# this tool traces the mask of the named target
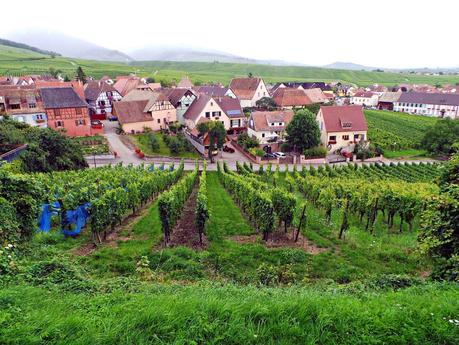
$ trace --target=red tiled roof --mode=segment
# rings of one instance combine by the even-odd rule
[[[368,129],[367,123],[364,115],[362,106],[352,105],[347,106],[321,106],[320,111],[322,114],[324,120],[325,128],[326,132],[336,132],[359,131],[367,131]]]
[[[320,103],[327,102],[328,100],[327,96],[324,93],[320,88],[313,88],[309,89],[304,89],[303,91],[308,97],[311,101],[313,103]]]
[[[152,121],[152,117],[149,113],[143,112],[148,102],[147,100],[141,100],[139,101],[131,101],[115,102],[113,105],[113,110],[114,114],[118,117],[118,119],[121,124],[126,123],[132,123],[148,121]]]
[[[226,96],[222,97],[213,97],[213,98],[217,103],[226,115],[230,118],[236,118],[245,117],[242,108],[238,99],[233,98]]]
[[[261,78],[251,77],[253,78],[238,78],[232,79],[231,84],[230,82],[230,87],[239,99],[248,100],[252,99],[257,89],[260,82],[261,82]]]
[[[292,119],[294,115],[293,110],[284,110],[280,111],[258,111],[252,112],[249,122],[249,126],[256,131],[275,131],[284,130],[285,128]],[[284,122],[286,126],[271,126],[268,124],[273,122]]]
[[[124,96],[130,91],[134,89],[141,83],[140,78],[136,77],[133,77],[119,76],[113,86],[122,96]]]
[[[184,77],[182,77],[182,78],[178,84],[177,87],[180,88],[192,88],[193,86],[193,84],[190,79],[186,76]]]
[[[299,107],[311,104],[313,103],[305,93],[303,90],[290,88],[278,88],[273,95],[273,99],[276,104],[280,107]]]
[[[354,97],[360,97],[367,98],[371,98],[374,94],[373,92],[363,91],[357,91],[354,95]]]
[[[201,94],[196,98],[183,115],[185,119],[190,119],[188,120],[196,121],[196,120],[202,112],[207,103],[211,100],[211,97],[207,95],[203,94]]]

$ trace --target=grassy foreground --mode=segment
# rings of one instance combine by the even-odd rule
[[[402,291],[353,295],[330,291],[321,291],[303,288],[260,288],[205,284],[200,286],[169,286],[161,285],[139,286],[131,292],[128,286],[103,294],[70,293],[34,287],[16,286],[0,291],[0,343],[7,344],[224,344],[455,344],[459,338],[459,327],[449,321],[459,317],[459,291],[457,287],[436,285],[407,289]]]

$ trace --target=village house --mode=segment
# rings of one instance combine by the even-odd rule
[[[320,103],[322,104],[327,103],[335,96],[332,94],[326,94],[319,88],[313,88],[309,89],[304,89],[303,91],[313,104],[314,103]]]
[[[203,94],[199,94],[195,101],[190,105],[184,116],[185,124],[191,131],[200,123],[211,121],[221,121],[223,124],[226,130],[231,132],[238,131],[244,128],[245,124],[245,116],[238,100],[230,97],[214,97]]]
[[[285,129],[292,119],[294,115],[293,110],[282,110],[278,111],[254,111],[250,116],[247,127],[247,134],[250,136],[258,139],[261,148],[268,153],[275,152],[280,150],[280,145],[284,140],[284,135]]]
[[[378,105],[378,109],[383,110],[390,110],[390,111],[394,110],[394,103],[398,102],[399,99],[402,93],[400,92],[384,92],[379,98]]]
[[[58,88],[56,87],[66,88],[70,87],[73,88],[80,98],[84,100],[85,98],[84,90],[84,86],[82,82],[74,80],[72,81],[66,82],[60,81],[42,80],[38,80],[34,82],[34,84],[37,89],[50,88]]]
[[[227,96],[233,98],[237,98],[233,91],[229,88],[223,86],[213,85],[201,85],[203,86],[198,86],[193,88],[194,91],[198,93],[205,94],[210,96],[223,97]]]
[[[285,109],[300,108],[313,103],[305,93],[303,89],[289,88],[278,88],[274,93],[272,97],[278,108]]]
[[[113,114],[116,115],[121,126],[126,133],[143,133],[146,127],[154,131],[158,131],[166,128],[172,123],[177,121],[176,114],[176,109],[165,95],[159,92],[154,92],[138,90],[132,90],[129,94],[124,97],[122,101],[114,103],[113,108]]]
[[[170,89],[166,89],[160,90],[169,100],[176,110],[177,121],[182,124],[186,124],[183,116],[189,107],[193,102],[196,98],[196,93],[192,89],[180,88],[174,88]]]
[[[0,86],[0,116],[3,114],[10,116],[11,118],[20,122],[26,123],[32,126],[43,127],[47,127],[47,117],[39,91],[34,86]]]
[[[232,79],[229,87],[235,95],[240,101],[242,108],[251,107],[255,107],[258,100],[264,97],[269,97],[270,95],[262,78],[254,77],[249,77],[245,78],[238,78]]]
[[[189,80],[188,76],[184,76],[177,85],[177,88],[181,88],[190,89],[194,86],[190,79]]]
[[[118,92],[121,96],[125,96],[127,94],[132,90],[136,89],[138,86],[142,84],[140,78],[135,76],[118,76],[113,86]]]
[[[277,83],[270,89],[272,95],[278,88],[296,88],[302,90],[314,89],[319,88],[322,92],[326,93],[330,93],[333,94],[333,91],[331,86],[323,82],[280,82],[282,83]]]
[[[107,114],[111,114],[113,107],[113,103],[121,100],[122,98],[121,94],[112,86],[104,82],[98,81],[91,81],[85,85],[84,91],[86,100],[89,105],[89,112],[91,119],[100,120],[105,120]]]
[[[351,99],[350,103],[353,104],[357,105],[361,105],[365,107],[377,107],[378,103],[379,97],[377,93],[375,93],[367,91],[357,91],[351,98]]]
[[[40,90],[44,108],[46,112],[48,124],[48,127],[58,130],[64,130],[66,135],[71,136],[87,136],[102,132],[102,130],[96,128],[92,129],[88,109],[87,103],[80,98],[73,88],[68,87],[66,88],[44,88]]]
[[[459,117],[459,94],[430,93],[408,92],[403,92],[397,102],[394,103],[394,110],[400,112],[436,117],[449,117],[454,119]]]
[[[335,152],[340,149],[351,147],[362,140],[366,141],[368,128],[366,120],[364,115],[362,106],[354,105],[347,106],[321,106],[316,118],[321,132],[321,143],[331,152]]]

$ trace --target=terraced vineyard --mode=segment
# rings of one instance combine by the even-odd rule
[[[427,129],[434,125],[438,119],[425,116],[407,114],[387,111],[365,110],[365,114],[368,124],[368,136],[372,142],[386,150],[394,151],[398,150],[419,148],[421,140]]]
[[[457,316],[459,290],[453,285],[427,283],[423,278],[431,268],[429,262],[418,254],[416,237],[424,201],[438,194],[438,186],[432,183],[442,169],[440,164],[356,165],[330,166],[284,172],[268,164],[256,170],[249,164],[238,164],[236,172],[221,164],[218,172],[204,171],[183,172],[183,164],[172,170],[165,167],[109,167],[63,173],[10,176],[16,191],[25,182],[38,185],[43,193],[40,201],[52,203],[59,200],[66,210],[90,202],[88,226],[75,238],[62,236],[58,219],[53,219],[51,232],[37,234],[11,250],[13,266],[5,265],[0,256],[0,276],[0,305],[0,343],[147,343],[211,343],[217,338],[226,343],[276,344],[332,343],[355,344],[381,339],[390,344],[421,342],[425,344],[452,343],[459,335],[459,328],[448,321]],[[0,189],[10,173],[0,168]],[[10,209],[1,198],[3,216]]]

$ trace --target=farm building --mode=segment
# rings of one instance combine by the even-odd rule
[[[435,117],[449,117],[454,119],[459,117],[459,94],[433,93],[407,92],[403,92],[398,101],[394,103],[394,110],[396,111]]]

